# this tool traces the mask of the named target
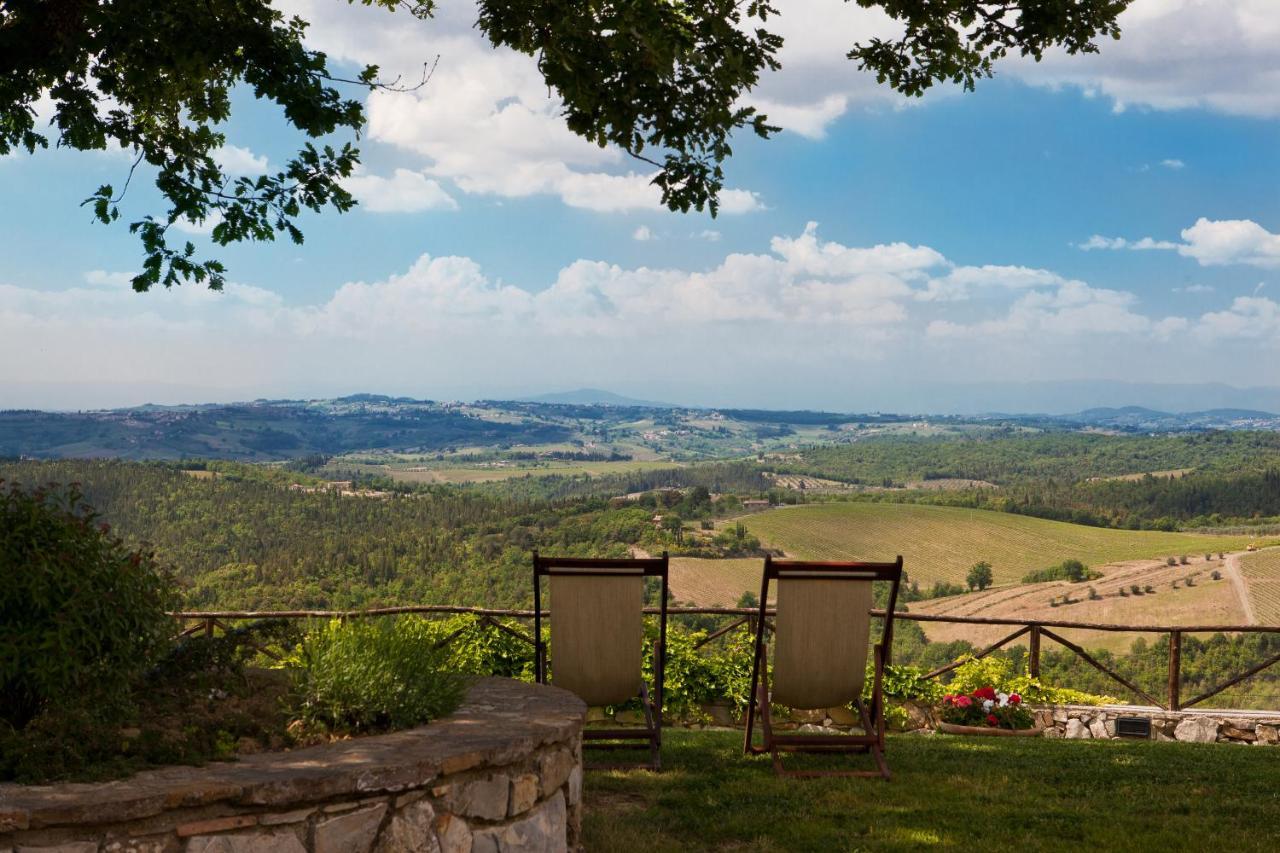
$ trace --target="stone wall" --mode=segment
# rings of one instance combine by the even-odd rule
[[[233,763],[159,769],[111,783],[37,786],[0,785],[0,853],[393,853],[406,850],[433,853],[506,853],[574,850],[578,845],[582,789],[581,732],[586,707],[568,691],[496,678],[481,679],[455,714],[417,729],[285,752],[254,755]]]
[[[1262,712],[1206,709],[1171,712],[1149,707],[1111,705],[1107,706],[1060,706],[1036,709],[1038,722],[1045,727],[1045,736],[1078,739],[1116,738],[1116,717],[1136,717],[1151,720],[1151,740],[1197,742],[1227,742],[1263,746],[1280,744],[1280,712]]]

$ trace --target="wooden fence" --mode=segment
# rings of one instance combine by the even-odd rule
[[[1011,627],[1016,630],[972,655],[981,659],[1027,634],[1029,675],[1039,678],[1042,641],[1054,641],[1153,706],[1174,711],[1190,708],[1254,676],[1280,662],[1278,653],[1185,702],[1181,698],[1181,648],[1184,635],[1203,633],[1280,633],[1280,626],[1242,625],[1123,625],[1055,620],[1029,622],[1014,619],[949,616],[898,612],[895,619],[919,622]],[[183,624],[182,636],[203,632],[211,636],[218,630],[228,631],[228,622],[274,619],[350,619],[409,614],[432,615],[472,614],[482,623],[532,644],[532,637],[501,623],[499,619],[533,620],[534,610],[493,609],[446,605],[411,605],[355,610],[213,611],[185,611],[171,614]],[[1059,630],[1086,630],[1121,633],[1168,634],[1169,640],[1167,693],[1163,702],[1093,657],[1084,648],[1058,634]],[[668,616],[701,615],[736,617],[701,640],[700,647],[745,624],[754,630],[758,608],[698,607],[668,606]],[[934,679],[960,666],[959,659],[926,674]],[[644,608],[647,614],[658,614],[658,607]],[[885,611],[872,609],[871,615],[882,617]],[[767,610],[766,616],[777,615],[775,610]],[[766,628],[773,629],[766,617]],[[450,635],[441,644],[454,639]]]

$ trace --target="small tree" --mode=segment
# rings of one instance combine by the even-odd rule
[[[987,561],[981,561],[974,564],[969,571],[966,579],[968,586],[971,591],[976,588],[979,591],[986,590],[993,582],[993,575],[992,566]]]

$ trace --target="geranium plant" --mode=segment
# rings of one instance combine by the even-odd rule
[[[1023,705],[1021,696],[1017,693],[998,692],[988,684],[969,693],[947,694],[943,696],[940,717],[942,721],[958,725],[1010,729],[1028,729],[1034,726],[1034,717]]]

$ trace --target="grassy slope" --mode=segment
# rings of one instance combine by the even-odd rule
[[[1247,582],[1256,617],[1260,624],[1280,624],[1280,548],[1273,548],[1256,553],[1245,555],[1240,562],[1241,570]]]
[[[1004,586],[974,593],[912,603],[912,612],[957,616],[1001,617],[1031,620],[1055,620],[1139,625],[1244,624],[1247,620],[1234,586],[1225,576],[1213,581],[1212,571],[1222,571],[1222,563],[1216,559],[1205,561],[1203,553],[1192,556],[1188,566],[1167,567],[1163,561],[1133,561],[1106,567],[1103,579],[1077,584],[1062,582]],[[932,640],[945,641],[965,639],[981,647],[1011,632],[1007,627],[924,623],[925,634]],[[1138,634],[1067,630],[1065,636],[1090,648],[1105,648],[1118,653],[1126,652]],[[1073,603],[1050,606],[1050,599],[1060,600],[1067,594]],[[1101,598],[1094,601],[1087,598],[1091,586]],[[1144,592],[1136,596],[1130,591],[1136,582]],[[1193,586],[1186,586],[1186,578],[1193,577]],[[1150,642],[1156,635],[1144,634]]]
[[[783,549],[788,555],[811,559],[891,559],[901,552],[909,576],[924,586],[938,580],[963,583],[968,569],[980,559],[992,563],[996,583],[1018,582],[1024,574],[1074,557],[1092,566],[1128,560],[1243,549],[1250,537],[1103,529],[991,511],[923,505],[879,503],[828,503],[775,510],[744,519],[747,528],[767,545]]]
[[[584,841],[587,850],[704,851],[812,851],[952,849],[1063,851],[1099,850],[1230,851],[1275,850],[1273,830],[1280,818],[1280,801],[1275,794],[1275,758],[1268,749],[1243,749],[1226,745],[901,735],[889,739],[887,755],[895,777],[891,783],[867,779],[779,779],[772,773],[767,757],[743,758],[739,732],[670,730],[664,737],[664,772],[590,772],[585,783]],[[797,758],[807,766],[870,766],[866,755],[840,759]]]

